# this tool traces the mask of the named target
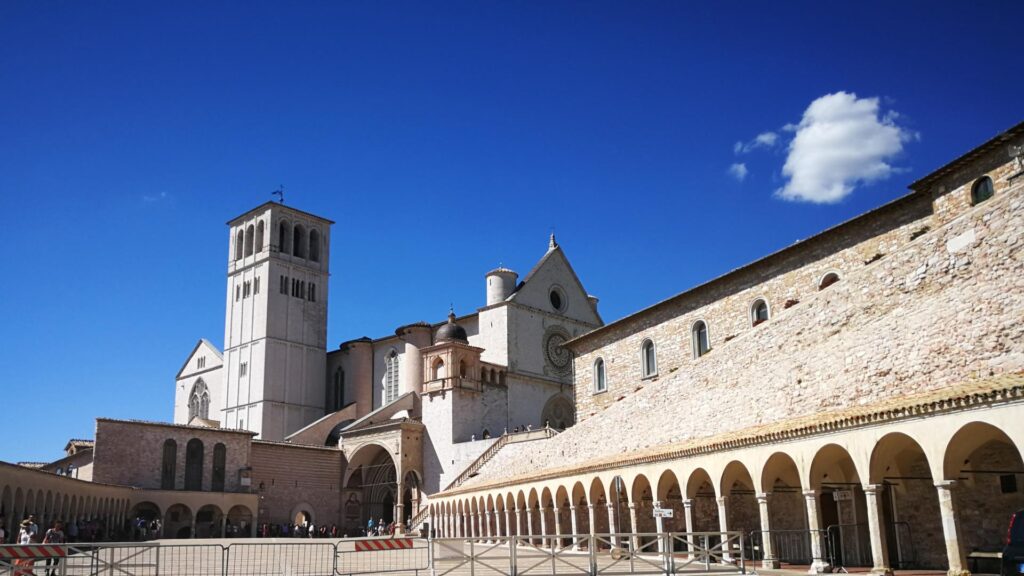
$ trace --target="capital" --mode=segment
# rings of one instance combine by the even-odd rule
[[[875,495],[881,494],[884,490],[885,487],[884,484],[863,484],[863,490],[866,494]]]

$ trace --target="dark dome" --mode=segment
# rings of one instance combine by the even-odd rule
[[[448,316],[448,322],[439,329],[437,333],[437,342],[454,341],[468,343],[468,337],[465,329],[455,322],[455,316],[452,310]]]

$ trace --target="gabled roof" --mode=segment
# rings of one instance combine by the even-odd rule
[[[252,213],[262,211],[269,206],[273,206],[277,208],[289,211],[329,224],[334,224],[335,222],[317,215],[291,207],[279,202],[268,201],[259,205],[228,221],[226,225],[231,225],[239,221],[244,219]]]
[[[356,420],[341,430],[342,435],[382,422],[390,421],[392,416],[398,412],[404,410],[414,410],[416,406],[415,400],[419,397],[415,392],[407,392],[394,400],[390,403],[384,405]]]
[[[572,280],[581,293],[588,296],[587,303],[603,325],[603,320],[590,298],[588,293],[579,278],[565,253],[560,246],[555,242],[554,235],[552,235],[549,247],[544,255],[518,284],[506,301],[511,302],[515,301],[516,297],[519,293],[539,271],[543,269],[547,262],[557,254],[561,256],[570,274]]]
[[[198,349],[203,345],[206,344],[223,363],[223,357],[220,350],[208,340],[201,337],[192,350],[175,376],[176,379],[180,378],[182,374],[188,366]]]

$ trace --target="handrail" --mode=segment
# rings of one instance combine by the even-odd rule
[[[498,441],[494,443],[489,447],[478,457],[443,490],[445,491],[450,490],[464,483],[470,477],[476,473],[505,445],[511,443],[536,439],[529,437],[538,432],[542,432],[544,440],[550,438],[558,434],[558,431],[546,426],[538,430],[531,430],[515,433],[506,433],[501,436]]]

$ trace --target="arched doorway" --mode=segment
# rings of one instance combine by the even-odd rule
[[[225,536],[231,538],[247,537],[251,534],[253,518],[252,512],[249,508],[240,505],[236,505],[229,510],[227,519],[226,534]]]
[[[180,539],[192,537],[192,514],[191,509],[183,504],[176,504],[168,508],[164,518],[163,527],[163,537],[168,538],[176,538]]]
[[[196,512],[195,525],[195,538],[220,538],[224,536],[222,529],[224,516],[220,508],[215,505],[205,505]]]
[[[816,491],[821,520],[821,527],[825,532],[834,567],[871,567],[873,563],[870,542],[870,530],[867,523],[868,518],[866,497],[862,488],[862,480],[850,454],[841,446],[829,443],[817,452],[812,462],[810,473],[810,488]]]
[[[375,526],[383,521],[386,526],[396,520],[396,504],[405,494],[398,494],[397,472],[395,463],[390,453],[382,446],[375,444],[368,444],[357,449],[352,455],[348,464],[349,471],[345,483],[346,489],[342,497],[346,504],[346,522],[350,522],[348,508],[357,504],[360,509],[356,525],[346,527],[354,533],[359,533],[368,526],[371,518]],[[410,492],[410,503],[413,496]]]

